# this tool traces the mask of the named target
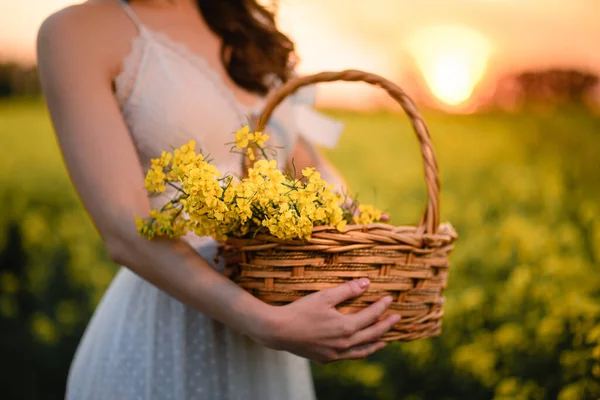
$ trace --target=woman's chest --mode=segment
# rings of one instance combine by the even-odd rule
[[[233,94],[226,88],[218,75],[206,65],[204,60],[186,57],[175,52],[155,52],[147,48],[137,72],[134,83],[122,107],[123,113],[143,163],[147,165],[150,159],[159,155],[162,150],[170,150],[188,142],[193,139],[204,154],[209,154],[219,168],[231,168],[233,163],[239,162],[239,156],[230,152],[235,131],[245,124],[251,116],[251,110],[239,103]]]
[[[242,160],[240,155],[232,151],[236,130],[250,123],[260,110],[261,101],[254,107],[244,106],[221,76],[203,58],[196,56],[184,47],[178,47],[171,43],[167,46],[160,46],[156,43],[147,41],[133,50],[131,62],[125,63],[124,77],[116,87],[117,95],[121,102],[122,111],[144,167],[148,166],[151,158],[157,157],[163,151],[179,147],[193,139],[203,154],[207,155],[221,171],[239,174]],[[291,117],[289,105],[286,101],[276,111],[269,124],[270,146],[278,148],[277,158],[280,164],[284,163],[293,144]]]

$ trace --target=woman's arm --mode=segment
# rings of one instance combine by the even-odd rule
[[[72,182],[104,242],[113,261],[126,266],[140,276],[181,301],[218,319],[230,326],[245,333],[256,336],[261,313],[265,313],[265,304],[250,296],[216,271],[181,240],[158,239],[151,242],[139,236],[135,228],[134,215],[147,216],[150,208],[144,184],[144,178],[137,154],[121,115],[111,88],[112,75],[106,41],[86,25],[95,23],[78,9],[67,9],[46,21],[40,29],[38,41],[38,61],[42,85],[60,148]]]
[[[285,307],[275,307],[263,303],[240,288],[213,268],[183,241],[163,238],[150,241],[138,236],[133,215],[147,215],[150,207],[144,187],[143,171],[111,88],[115,67],[120,62],[108,40],[112,34],[115,43],[122,39],[123,32],[109,26],[115,23],[114,14],[102,19],[102,13],[108,11],[85,4],[65,10],[49,18],[41,27],[38,38],[38,62],[42,84],[60,148],[71,179],[84,205],[106,245],[112,260],[127,267],[144,279],[186,304],[270,347],[286,350],[317,361],[364,357],[384,346],[378,340],[396,321],[390,317],[379,321],[392,300],[388,297],[356,314],[343,316],[334,306],[347,299],[358,296],[366,290],[369,281],[355,281],[309,296]]]

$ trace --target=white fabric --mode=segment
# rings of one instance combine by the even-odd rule
[[[194,400],[310,400],[315,398],[308,361],[291,354],[265,348],[172,298],[125,268],[121,268],[103,297],[82,339],[71,367],[67,388],[67,400]],[[233,132],[245,123],[252,110],[241,105],[216,72],[199,56],[162,34],[151,31],[139,22],[128,6],[123,5],[139,29],[139,35],[133,40],[131,52],[123,62],[123,70],[115,80],[116,95],[144,168],[164,149],[171,149],[195,139],[204,153],[208,153],[222,172],[240,173],[241,157],[231,153],[227,143],[233,141]],[[275,144],[286,146],[278,155],[280,163],[286,158],[292,145],[302,133],[294,122],[294,105],[290,99],[278,109],[270,126]],[[204,257],[212,263],[216,254],[215,240],[188,235],[185,239]],[[333,145],[339,133],[329,121],[313,119],[308,129],[320,129],[321,143]],[[150,201],[157,205],[164,199],[154,198]]]
[[[317,112],[309,106],[299,104],[293,106],[293,114],[298,130],[307,141],[312,144],[332,148],[336,145],[343,128],[342,124],[336,121],[330,119]],[[319,126],[322,129],[314,129]],[[322,134],[326,132],[329,134]]]

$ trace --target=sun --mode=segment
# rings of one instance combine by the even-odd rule
[[[435,95],[441,100],[450,105],[457,105],[467,100],[471,95],[476,82],[472,77],[473,75],[469,61],[465,54],[457,51],[447,51],[440,53],[436,59],[426,68],[424,68],[427,81]]]
[[[483,78],[491,53],[492,46],[486,38],[476,31],[465,26],[436,26],[422,29],[413,34],[407,42],[407,47],[423,74],[424,78],[433,94],[440,100],[449,105],[459,105],[470,98],[476,85]]]

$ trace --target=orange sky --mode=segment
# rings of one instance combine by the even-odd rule
[[[447,101],[460,100],[477,81],[476,75],[485,82],[493,79],[497,74],[515,69],[555,66],[584,68],[600,74],[600,0],[319,0],[280,0],[280,26],[296,41],[298,52],[302,60],[300,67],[301,72],[313,72],[328,69],[355,68],[376,72],[409,86],[411,82],[403,82],[403,77],[416,66],[422,72],[434,93],[446,94]],[[0,54],[27,60],[33,60],[34,39],[37,27],[48,14],[60,8],[78,2],[69,0],[32,0],[4,1],[0,2]],[[365,96],[373,92],[354,86],[334,85],[322,90],[324,103],[351,102],[348,97],[357,98],[355,106],[364,103],[364,96],[356,96],[357,91]],[[466,81],[461,88],[459,78],[452,87],[447,81],[463,74]]]

